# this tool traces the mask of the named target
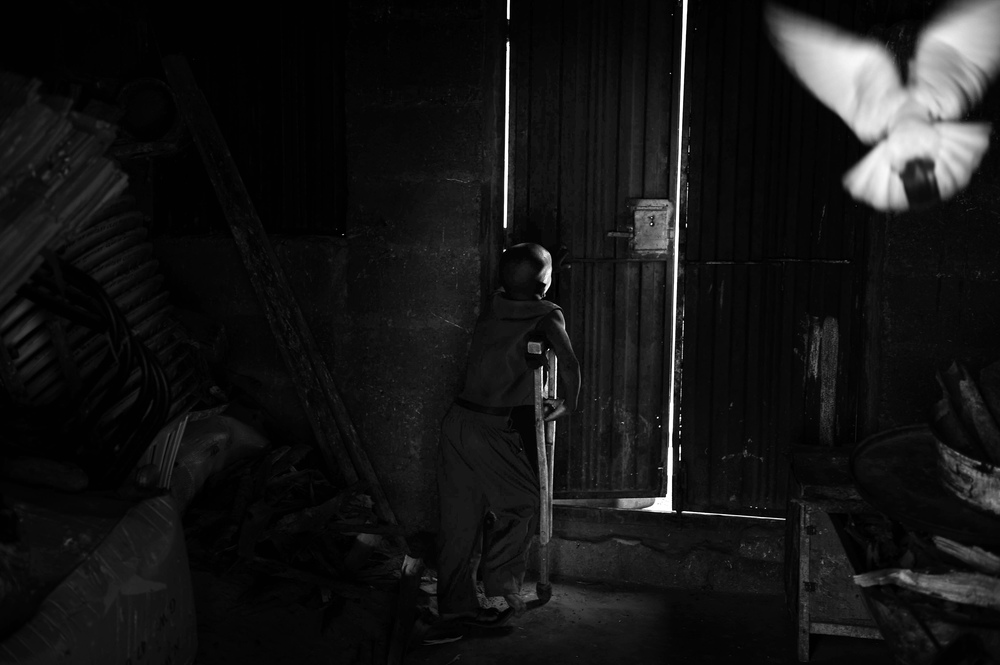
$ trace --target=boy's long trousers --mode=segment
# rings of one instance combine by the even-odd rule
[[[535,530],[534,520],[539,508],[539,487],[536,472],[523,449],[521,439],[508,417],[483,414],[453,405],[443,420],[438,475],[441,516],[440,543],[438,562],[438,608],[440,613],[459,613],[479,610],[474,578],[483,536],[483,521],[488,510],[495,515],[495,521],[488,534],[483,553],[484,583],[486,596],[497,596],[519,592],[526,568],[528,544]]]

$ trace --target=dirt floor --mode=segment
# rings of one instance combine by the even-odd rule
[[[431,646],[421,645],[434,615],[433,579],[424,579],[418,599],[420,612],[404,662],[408,665],[560,665],[564,663],[632,665],[699,664],[783,665],[797,663],[794,631],[782,597],[611,586],[607,584],[556,581],[552,599],[501,628],[469,632],[459,641]],[[305,587],[292,585],[247,586],[247,580],[193,571],[199,627],[199,649],[196,665],[217,665],[233,663],[272,665],[362,665],[386,663],[386,646],[395,594],[391,587],[370,588],[358,597],[336,600],[312,598]],[[889,665],[893,660],[883,641],[814,635],[811,660],[813,664]],[[533,582],[525,585],[524,598],[530,603],[535,598]]]

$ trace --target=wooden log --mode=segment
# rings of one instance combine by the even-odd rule
[[[396,520],[376,474],[368,459],[334,382],[290,288],[206,99],[198,87],[186,59],[179,54],[163,57],[163,66],[177,104],[194,139],[229,225],[254,289],[262,306],[311,425],[326,464],[350,485],[360,477],[368,486],[373,498],[376,515],[384,521],[395,524]]]
[[[984,401],[995,422],[1000,423],[1000,362],[996,362],[980,370],[978,385]]]
[[[943,390],[944,396],[950,400],[950,404],[968,436],[966,441],[946,442],[959,447],[968,446],[963,452],[984,461],[990,460],[987,451],[988,442],[984,439],[992,438],[1000,440],[1000,434],[967,371],[957,363],[953,363],[946,372],[937,374],[938,381]],[[946,421],[942,419],[939,424],[943,425]],[[939,413],[935,413],[936,419]]]
[[[964,604],[1000,610],[1000,578],[993,576],[976,573],[955,572],[940,574],[929,574],[907,569],[884,569],[853,576],[855,583],[863,587],[891,584],[936,598]]]
[[[960,419],[953,408],[946,390],[944,395],[932,408],[930,414],[931,427],[938,439],[955,449],[971,457],[984,458],[985,454],[971,434],[967,432]]]
[[[1000,429],[988,409],[977,385],[964,366],[959,365],[960,376],[959,387],[962,400],[962,412],[968,411],[968,418],[972,422],[981,444],[989,460],[996,464],[1000,464]]]
[[[979,547],[966,545],[935,535],[931,538],[938,549],[980,572],[1000,577],[1000,557]]]

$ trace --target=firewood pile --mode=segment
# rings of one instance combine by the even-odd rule
[[[984,548],[960,543],[940,536],[910,531],[892,534],[884,531],[874,539],[866,533],[868,571],[854,576],[854,582],[863,589],[874,616],[899,663],[907,665],[935,665],[940,662],[995,664],[1000,656],[1000,556]]]
[[[912,499],[927,501],[900,522],[858,519],[848,526],[847,534],[864,549],[863,566],[853,580],[864,592],[886,639],[893,643],[900,662],[916,665],[944,662],[1000,663],[1000,362],[981,369],[977,378],[958,362],[936,376],[942,397],[930,408],[929,434],[902,433],[896,455],[912,457],[909,461],[895,463],[899,470],[919,474],[924,484],[908,488]],[[937,513],[925,513],[936,502]]]
[[[370,496],[359,487],[339,488],[330,483],[320,469],[315,448],[303,445],[283,445],[258,458],[235,464],[213,478],[189,509],[185,519],[185,531],[192,557],[217,569],[246,566],[267,574],[288,579],[307,581],[336,593],[355,595],[365,586],[398,581],[402,556],[384,536],[399,533],[399,526],[378,523]]]
[[[936,376],[942,391],[942,396],[932,409],[932,426],[939,441],[968,458],[983,465],[995,467],[1000,464],[1000,392],[1000,362],[982,369],[978,382],[973,378],[965,367],[958,363],[953,363],[947,371]],[[1000,515],[1000,505],[996,513]]]
[[[319,643],[348,662],[385,663],[404,556],[397,536],[403,527],[380,521],[364,484],[339,485],[328,479],[321,455],[313,446],[276,442],[263,454],[236,462],[211,477],[184,513],[184,530],[191,570],[209,589],[198,609],[205,640],[205,657],[210,660],[216,648],[208,636],[254,622],[283,625],[295,616],[322,617],[289,628],[303,643]]]
[[[1000,612],[1000,556],[982,547],[965,545],[941,536],[911,533],[902,536],[895,547],[882,542],[883,549],[877,554],[869,550],[869,565],[876,569],[854,576],[855,583],[862,587],[891,584],[903,589],[953,604],[984,608]]]

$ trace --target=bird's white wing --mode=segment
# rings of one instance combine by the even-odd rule
[[[938,119],[951,120],[960,119],[965,111],[980,100],[1000,67],[1000,0],[962,0],[951,5],[922,31],[918,40],[909,76],[909,82],[915,97]]]
[[[941,200],[947,200],[966,187],[988,148],[991,126],[987,123],[965,123],[939,122],[932,125],[936,138],[934,150],[926,156],[932,158],[938,195]],[[897,168],[893,167],[893,147],[891,138],[881,142],[843,176],[843,185],[854,198],[882,211],[905,211],[911,206]]]
[[[882,141],[843,176],[842,183],[854,199],[866,203],[872,207],[883,212],[908,210],[909,205],[903,184],[898,175],[891,167],[890,149],[886,141]]]
[[[863,142],[873,143],[885,135],[889,121],[905,97],[898,70],[892,57],[884,47],[874,40],[864,39],[829,24],[770,2],[765,9],[765,17],[775,48],[795,75],[822,103],[839,115]]]
[[[935,129],[941,137],[940,148],[935,156],[935,173],[941,199],[945,201],[968,185],[989,146],[991,127],[989,123],[962,123],[940,122],[935,124]]]

